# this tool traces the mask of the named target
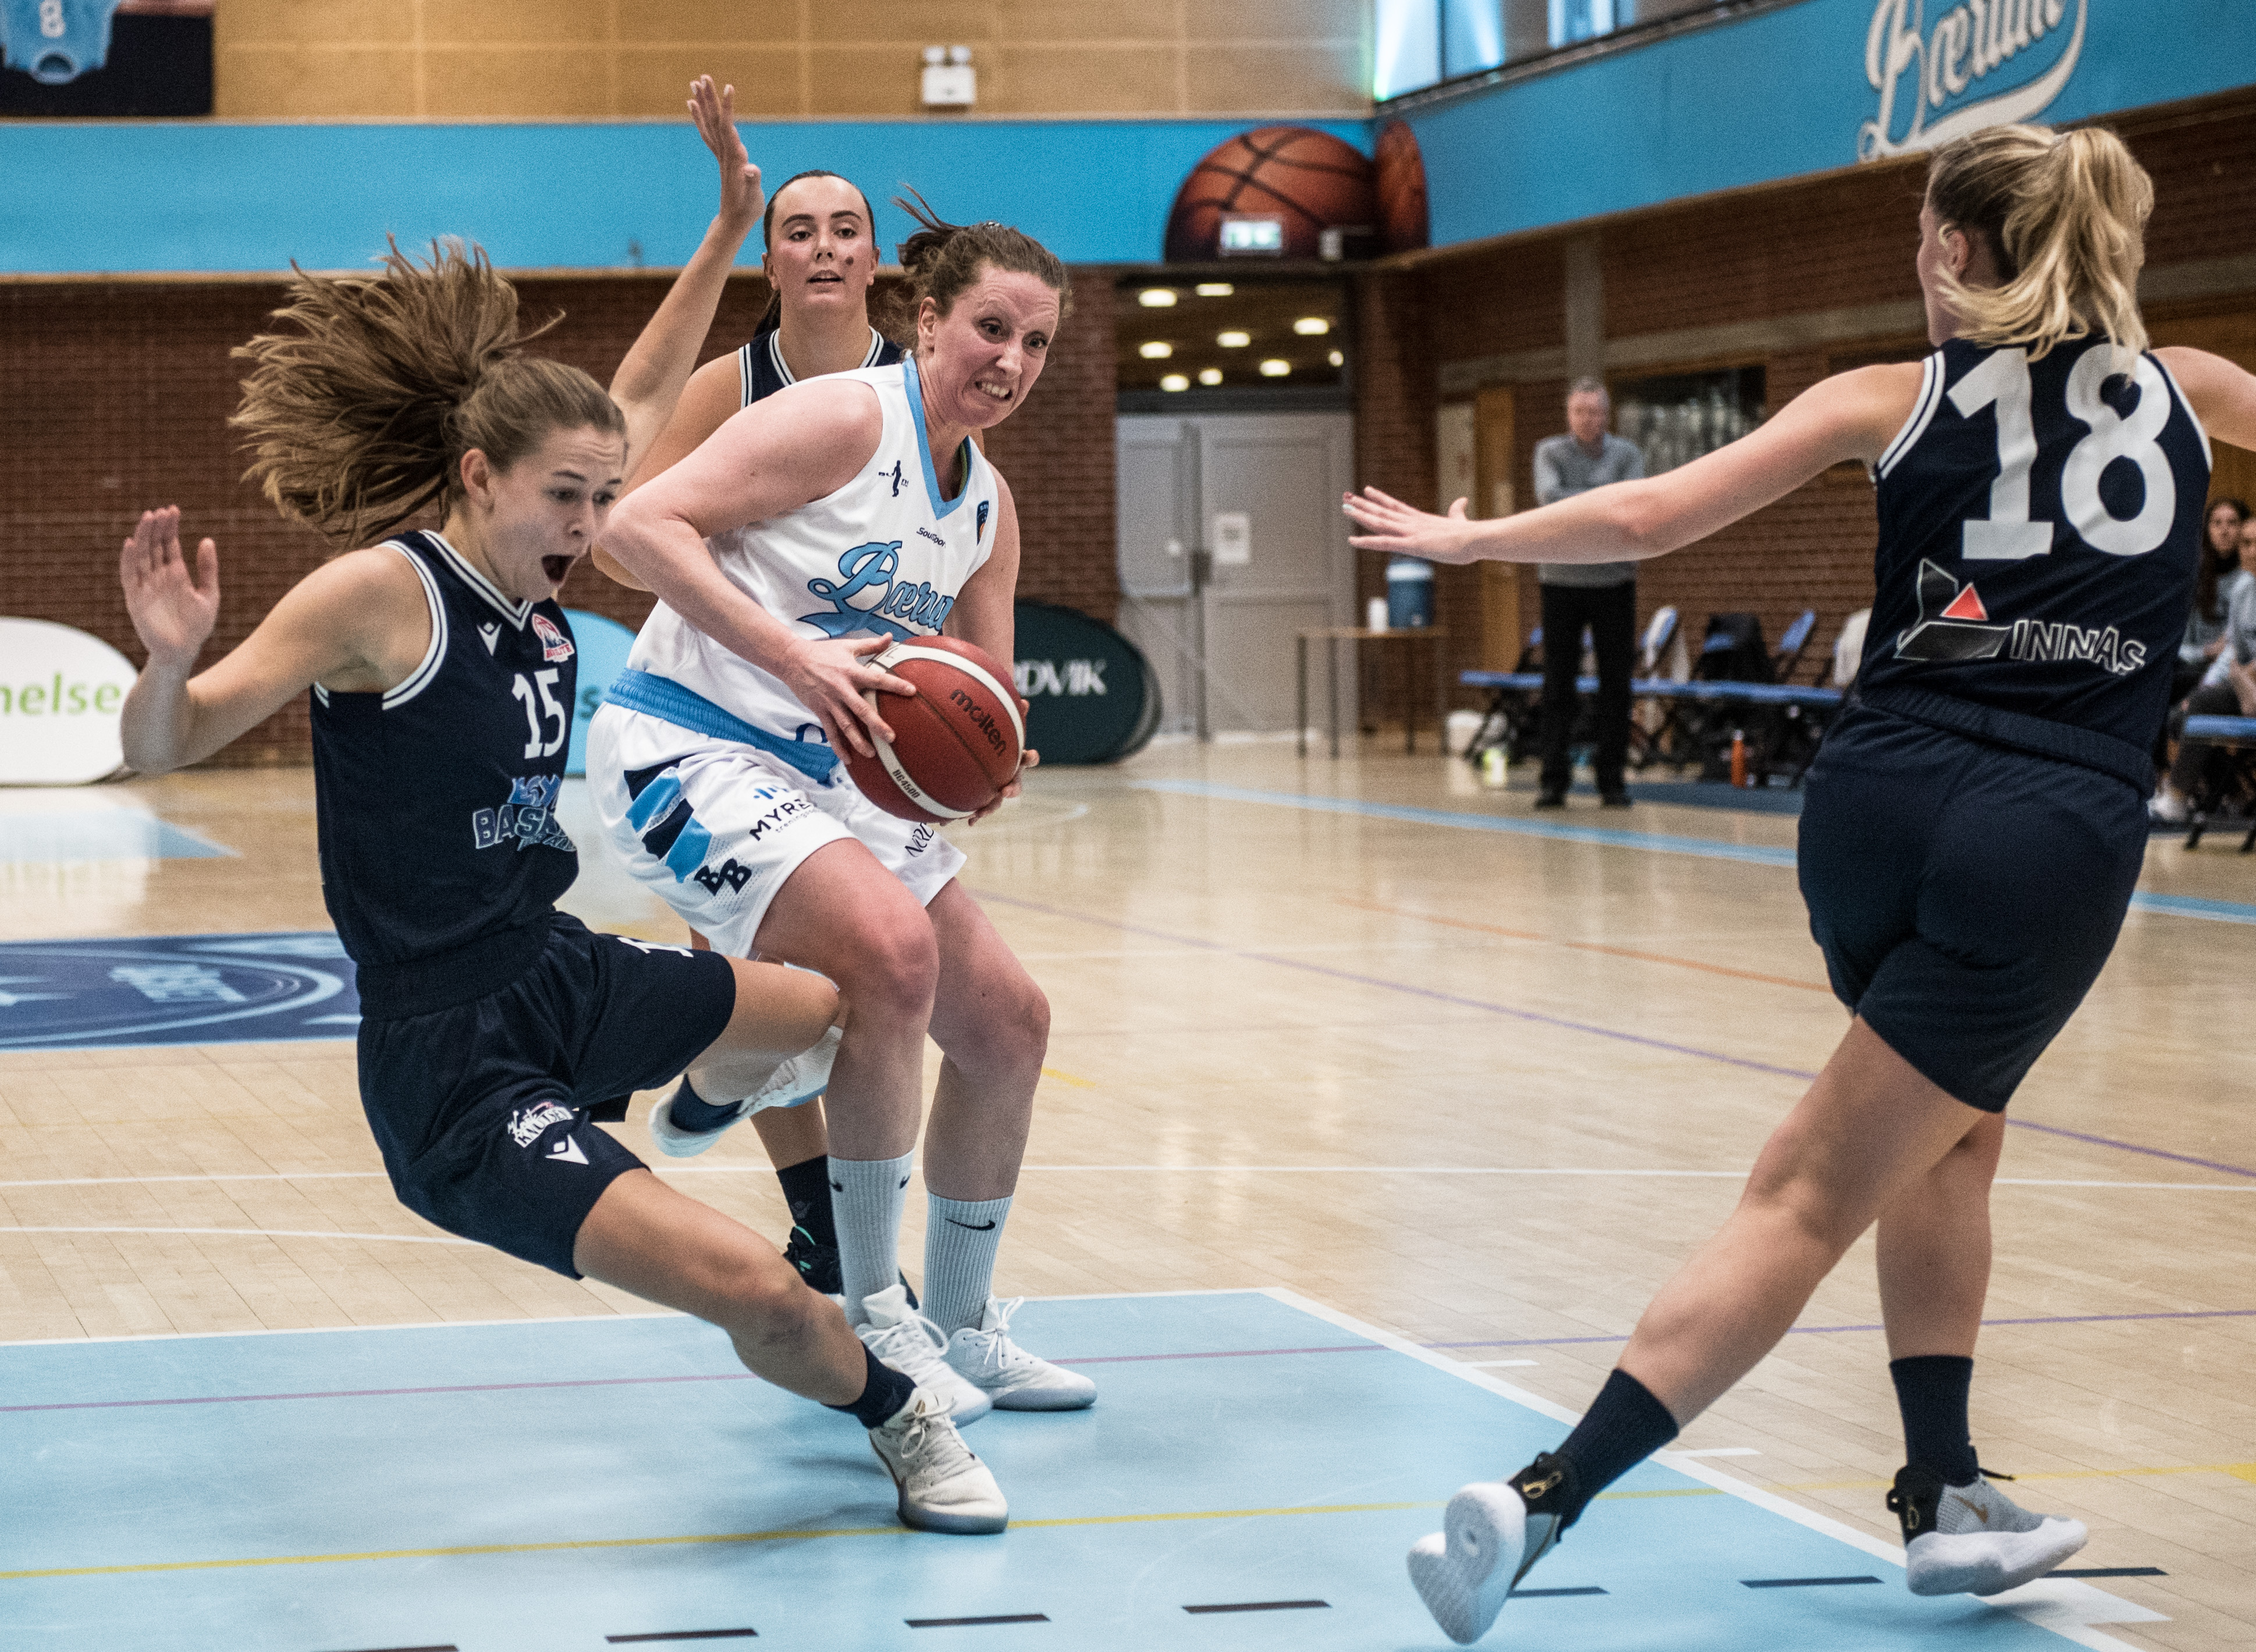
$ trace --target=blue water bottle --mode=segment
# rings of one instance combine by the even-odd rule
[[[1434,571],[1432,564],[1414,558],[1399,557],[1390,561],[1386,572],[1388,623],[1391,629],[1426,628],[1434,622]]]

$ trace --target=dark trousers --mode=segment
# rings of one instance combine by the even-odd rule
[[[2203,741],[2182,740],[2168,776],[2170,784],[2184,795],[2193,796],[2207,776],[2212,759],[2222,755],[2223,749]],[[2196,688],[2183,704],[2187,716],[2240,716],[2240,702],[2231,682]]]
[[[1576,681],[1587,626],[1597,663],[1595,775],[1601,794],[1622,790],[1627,751],[1635,629],[1636,589],[1633,580],[1612,586],[1588,588],[1541,584],[1544,671],[1541,787],[1563,792],[1571,780],[1569,744],[1577,712]]]

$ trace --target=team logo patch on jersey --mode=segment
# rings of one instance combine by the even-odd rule
[[[1918,588],[1920,621],[1900,634],[1895,651],[1902,659],[1928,662],[1962,662],[2001,659],[2030,662],[2085,662],[2120,676],[2132,674],[2147,662],[2145,644],[2123,639],[2116,626],[2090,627],[2027,618],[1994,625],[1973,582],[1963,586],[1933,561],[1921,561]]]
[[[575,652],[574,645],[555,625],[544,616],[536,612],[531,616],[532,625],[542,644],[544,658],[551,663],[573,658]]]
[[[2013,627],[1986,624],[1987,613],[1971,583],[1961,589],[1956,580],[1932,560],[1922,560],[1917,586],[1920,621],[1900,634],[1895,646],[1899,656],[1907,660],[1932,662],[1956,662],[1994,659],[2003,653]]]
[[[897,498],[905,484],[905,477],[901,462],[898,461],[890,472],[891,496]],[[881,477],[885,477],[888,473],[881,472]]]
[[[541,845],[574,852],[575,846],[555,817],[553,808],[561,787],[561,776],[536,774],[515,779],[509,801],[497,808],[478,809],[472,815],[474,846],[480,851],[513,841],[520,850]]]

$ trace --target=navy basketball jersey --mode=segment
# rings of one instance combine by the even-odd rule
[[[363,1013],[375,1020],[423,1013],[498,991],[530,964],[546,939],[553,903],[577,875],[577,851],[556,819],[575,693],[576,657],[568,620],[556,602],[521,603],[507,597],[438,534],[412,531],[385,545],[415,567],[431,610],[432,638],[425,657],[408,678],[383,694],[313,691],[312,726],[322,893],[343,946],[358,967]]]
[[[798,381],[781,356],[779,328],[769,328],[739,348],[737,354],[743,406],[747,406]],[[870,349],[858,366],[864,368],[891,364],[903,359],[901,349],[871,328]]]
[[[1953,339],[1928,358],[1915,412],[1876,466],[1879,515],[1876,591],[1859,692],[1914,688],[2104,733],[2144,752],[2161,722],[2191,597],[2210,474],[2209,441],[2164,365],[2149,353],[2119,372],[2112,347],[2104,338],[2069,342],[2032,362],[2020,347],[1990,348]]]

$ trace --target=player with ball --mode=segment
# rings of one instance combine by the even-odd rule
[[[589,730],[590,788],[612,849],[719,952],[801,965],[836,982],[847,1012],[840,1037],[752,1101],[785,1105],[826,1091],[845,1312],[873,1353],[950,1401],[958,1423],[991,1408],[1067,1409],[1093,1403],[1094,1384],[1020,1351],[991,1286],[1047,1041],[1047,1000],[955,878],[964,857],[933,829],[940,819],[978,820],[1016,790],[1022,731],[1010,674],[1019,536],[1009,488],[970,439],[1017,409],[1035,385],[1071,296],[1063,264],[1026,235],[996,222],[954,227],[913,206],[922,229],[899,249],[917,300],[915,345],[907,360],[800,381],[738,411],[695,452],[625,497],[609,520],[605,550],[661,600]],[[898,1280],[899,1230],[920,1122],[923,1047],[928,1031],[944,1054],[925,1154],[929,1202],[922,1313]],[[751,1104],[701,1097],[686,1079],[652,1122],[673,1137],[727,1128]]]

